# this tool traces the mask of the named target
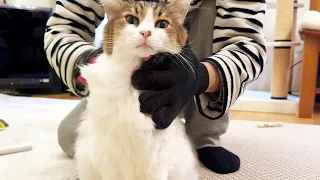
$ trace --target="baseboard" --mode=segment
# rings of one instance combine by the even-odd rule
[[[298,114],[299,97],[290,95],[288,95],[288,98],[284,100],[271,99],[271,95],[270,92],[256,91],[246,90],[243,95],[239,97],[237,101],[230,109],[233,110],[241,111],[260,112],[272,113],[291,114]]]

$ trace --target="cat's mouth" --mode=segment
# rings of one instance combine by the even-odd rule
[[[147,50],[149,50],[154,49],[146,43],[143,43],[139,45],[138,44],[137,48],[141,48]]]

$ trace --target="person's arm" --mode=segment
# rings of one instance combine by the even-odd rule
[[[263,25],[265,14],[266,5],[265,0],[229,1],[217,0],[217,16],[215,21],[213,45],[214,55],[203,60],[208,70],[210,79],[210,83],[209,87],[205,93],[199,96],[195,96],[200,113],[210,119],[217,119],[224,115],[230,107],[244,91],[247,85],[257,79],[262,72],[267,61],[265,44],[266,42],[263,32]]]
[[[76,86],[75,80],[77,75],[76,74],[76,67],[79,64],[88,62],[78,62],[81,61],[89,61],[89,57],[92,56],[96,49],[93,45],[95,29],[100,24],[104,17],[104,10],[97,0],[57,0],[55,9],[53,14],[48,21],[44,41],[45,47],[45,52],[50,65],[62,80],[70,89],[74,94],[78,95],[82,94]]]

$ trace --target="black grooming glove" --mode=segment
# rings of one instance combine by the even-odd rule
[[[147,90],[141,94],[139,98],[142,113],[151,114],[157,129],[166,129],[178,115],[189,101],[192,100],[193,96],[201,94],[206,90],[209,84],[209,77],[208,72],[205,66],[199,62],[188,45],[183,48],[181,55],[165,54],[158,54],[154,56],[148,61],[144,62],[141,68],[135,72],[132,77],[132,83],[135,88],[139,90]]]

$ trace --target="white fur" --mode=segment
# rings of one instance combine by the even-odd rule
[[[152,20],[149,17],[144,24],[145,26],[135,28],[129,25],[121,31],[121,35],[115,42],[112,57],[105,54],[100,55],[95,64],[89,65],[81,68],[81,72],[83,76],[87,80],[90,90],[90,94],[88,98],[87,110],[84,114],[84,119],[78,129],[79,136],[75,148],[76,152],[77,166],[80,180],[198,180],[198,175],[197,168],[198,166],[196,158],[193,153],[192,147],[185,132],[185,126],[178,117],[166,130],[155,130],[153,120],[147,115],[141,113],[138,99],[140,92],[132,87],[131,82],[131,76],[134,71],[139,68],[142,63],[142,57],[161,51],[161,45],[172,46],[164,39],[169,38],[160,30],[155,30],[153,24],[148,26]],[[139,28],[149,28],[153,33],[149,42],[153,48],[149,51],[139,48],[134,47],[143,41],[142,37],[139,33]],[[154,44],[155,41],[159,41],[158,44]]]
[[[320,20],[319,22],[320,16],[320,12],[316,11],[307,11],[300,20],[299,27],[300,30],[306,29],[313,30],[319,30],[320,32]]]

